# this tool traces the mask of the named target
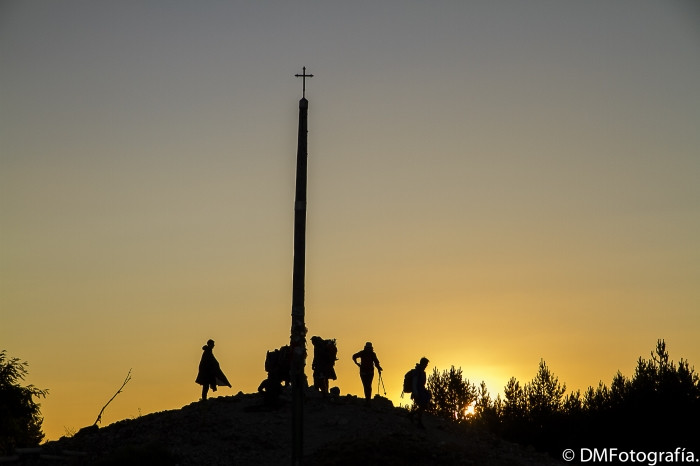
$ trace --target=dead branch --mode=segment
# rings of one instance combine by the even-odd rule
[[[106,408],[122,390],[125,386],[131,379],[131,370],[133,369],[129,369],[129,371],[122,385],[121,386],[108,402],[104,405],[99,413],[95,422],[92,426],[97,426],[98,423],[101,422],[101,417],[103,413]]]

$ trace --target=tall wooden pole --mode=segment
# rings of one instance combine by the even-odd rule
[[[307,124],[308,102],[305,96],[305,79],[314,75],[307,75],[305,66],[302,75],[294,75],[303,79],[303,96],[299,103],[299,117],[296,180],[294,236],[294,256],[293,273],[292,316],[290,343],[292,351],[291,377],[292,387],[292,466],[298,466],[302,465],[303,449],[303,407],[305,382],[304,371],[306,356],[306,336],[304,296],[305,292],[306,207],[307,193]]]

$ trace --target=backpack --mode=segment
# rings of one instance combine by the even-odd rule
[[[280,350],[276,349],[272,351],[267,351],[265,361],[265,366],[264,364],[265,371],[269,373],[269,372],[273,371],[278,367],[279,363],[279,356]]]
[[[314,346],[314,357],[313,364],[322,367],[328,366],[332,367],[337,359],[337,347],[335,339],[323,339],[320,338],[311,340]]]
[[[330,340],[325,340],[326,348],[326,350],[329,362],[333,364],[337,359],[337,349],[336,340],[334,339],[328,339]]]
[[[269,373],[276,373],[283,377],[283,380],[287,380],[289,377],[291,358],[291,351],[290,346],[286,345],[278,349],[266,352],[265,365],[265,371]]]
[[[413,381],[415,374],[415,369],[411,369],[406,373],[404,377],[403,388],[403,392],[406,393],[412,393],[413,389]]]

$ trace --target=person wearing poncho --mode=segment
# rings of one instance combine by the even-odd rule
[[[210,339],[205,346],[202,347],[203,353],[200,361],[198,374],[195,383],[202,385],[202,400],[206,400],[209,388],[213,391],[217,391],[217,386],[226,386],[231,387],[231,385],[220,367],[219,363],[213,355],[214,341]]]

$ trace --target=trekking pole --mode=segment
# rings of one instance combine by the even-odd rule
[[[378,394],[379,392],[379,384],[380,382],[384,390],[384,394],[386,397],[386,391],[382,377],[381,372],[379,372],[378,390]]]

